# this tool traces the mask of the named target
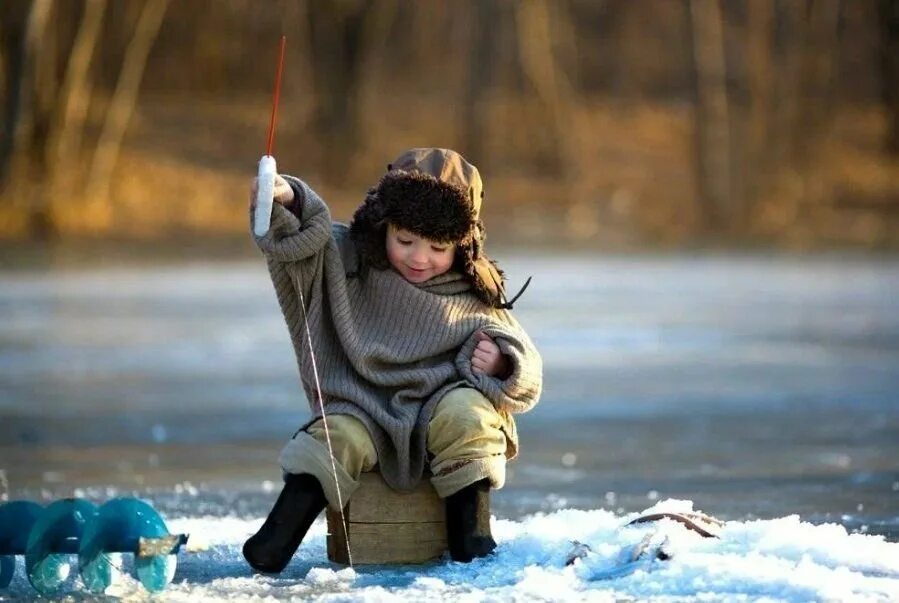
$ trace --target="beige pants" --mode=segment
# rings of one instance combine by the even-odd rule
[[[494,488],[501,488],[505,481],[506,437],[501,428],[503,422],[491,403],[479,391],[469,388],[456,388],[443,397],[436,407],[428,427],[427,447],[431,456],[431,481],[439,496],[445,497],[476,481],[488,478]],[[377,453],[366,428],[360,420],[348,415],[328,415],[327,423],[336,466],[332,466],[323,420],[318,420],[291,440],[282,451],[279,460],[283,469],[291,473],[310,473],[319,479],[331,508],[338,509],[346,503],[357,488],[360,473],[374,470],[377,463]],[[334,478],[336,468],[337,486]]]

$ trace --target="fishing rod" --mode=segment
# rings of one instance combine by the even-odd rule
[[[286,42],[286,36],[282,35],[280,42],[279,56],[273,96],[272,109],[267,141],[266,154],[261,157],[258,164],[256,204],[254,215],[254,233],[260,237],[265,236],[270,228],[271,216],[274,194],[274,181],[277,174],[277,167],[273,152],[274,134],[279,100]],[[324,427],[329,454],[331,458],[332,472],[339,506],[349,567],[353,567],[352,557],[347,530],[347,523],[344,512],[344,503],[337,476],[336,461],[321,391],[321,387],[306,310],[306,305],[301,288],[298,292],[303,313],[305,327],[321,416]]]
[[[277,172],[277,167],[273,152],[274,135],[280,92],[286,42],[286,36],[281,35],[279,56],[274,89],[271,116],[266,149],[266,154],[261,157],[258,164],[256,206],[254,217],[254,232],[258,237],[266,236],[270,226],[274,189],[274,183]]]

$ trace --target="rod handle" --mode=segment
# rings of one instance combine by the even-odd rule
[[[259,160],[258,171],[256,205],[254,216],[254,234],[259,237],[265,236],[270,227],[274,190],[274,183],[277,170],[275,158],[270,155],[265,155]]]

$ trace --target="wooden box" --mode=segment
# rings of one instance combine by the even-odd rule
[[[391,489],[376,471],[360,475],[360,486],[346,507],[344,513],[353,564],[388,564],[421,563],[440,557],[447,548],[444,501],[439,497],[427,479],[423,479],[415,491],[399,492]],[[327,509],[328,534],[327,539],[328,559],[336,563],[349,564],[344,533],[340,525],[340,513]]]

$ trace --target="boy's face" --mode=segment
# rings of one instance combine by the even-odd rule
[[[414,283],[421,283],[448,271],[452,267],[455,251],[455,244],[435,242],[389,224],[386,239],[386,254],[392,267],[408,281]]]

